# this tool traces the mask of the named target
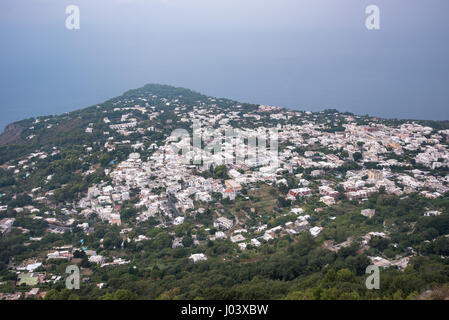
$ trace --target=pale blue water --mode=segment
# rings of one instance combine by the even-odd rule
[[[344,111],[388,117],[430,119],[449,119],[449,33],[448,22],[449,2],[445,0],[337,0],[75,0],[1,0],[0,8],[0,131],[8,123],[27,117],[61,113],[95,104],[147,83],[162,83],[185,87],[210,95],[247,102],[269,104],[311,110],[334,108]],[[378,4],[381,10],[381,31],[369,31],[364,27],[365,7],[369,4]],[[81,29],[76,31],[65,30],[65,7],[71,3],[79,5],[81,12]]]

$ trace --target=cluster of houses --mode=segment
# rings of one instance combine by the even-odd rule
[[[208,206],[218,196],[233,201],[254,183],[288,186],[285,174],[293,175],[300,184],[289,187],[286,198],[290,200],[307,199],[318,196],[320,202],[327,206],[335,205],[343,197],[351,201],[363,201],[383,189],[386,193],[400,196],[417,192],[428,198],[440,197],[449,191],[449,174],[434,174],[433,170],[449,167],[448,130],[437,130],[411,122],[394,127],[385,125],[375,119],[368,124],[360,125],[356,116],[342,115],[343,121],[329,117],[325,121],[320,113],[285,110],[279,107],[261,106],[251,111],[237,104],[225,111],[218,106],[217,100],[209,98],[190,108],[182,104],[178,98],[160,98],[153,96],[114,103],[113,115],[106,112],[104,118],[106,142],[84,146],[85,157],[96,147],[111,152],[119,145],[128,144],[133,150],[126,160],[116,163],[114,159],[104,173],[111,179],[90,186],[87,192],[71,206],[59,208],[68,219],[60,221],[51,210],[43,212],[33,206],[13,208],[16,213],[29,213],[35,220],[45,220],[49,225],[48,232],[61,234],[77,226],[87,233],[92,231],[88,222],[74,225],[75,219],[95,214],[103,221],[119,226],[123,224],[121,213],[123,203],[137,196],[138,223],[154,218],[160,223],[158,227],[169,228],[181,225],[191,216]],[[209,240],[229,239],[243,251],[249,246],[257,247],[278,237],[308,232],[316,238],[324,228],[315,224],[302,208],[290,208],[295,220],[270,228],[260,220],[257,226],[249,227],[235,217],[212,210],[215,232],[209,236]],[[193,124],[191,133],[200,135],[203,143],[215,152],[206,152],[194,144],[191,138],[165,137],[149,146],[143,143],[146,133],[161,130],[152,126],[144,128],[136,113],[155,123],[164,115],[164,110],[150,105],[156,99],[165,106],[173,108],[178,123]],[[6,167],[16,178],[27,179],[39,162],[59,154],[60,150],[56,146],[49,152],[34,152]],[[20,273],[19,282],[34,286],[42,281],[58,281],[58,275],[45,280],[36,270],[42,262],[37,261],[15,268]],[[103,267],[130,263],[120,258],[105,257],[85,248],[80,248],[87,254],[89,262]],[[44,192],[43,186],[32,189],[28,194],[32,200],[49,206],[54,190]],[[58,247],[47,252],[47,260],[58,259],[71,260],[75,249],[71,247]],[[392,261],[379,257],[371,257],[373,264],[384,267],[394,265],[404,269],[408,262],[408,256]],[[206,172],[220,164],[226,164],[228,178],[214,178]],[[249,142],[264,137],[268,145],[275,142],[283,148],[262,150]],[[322,246],[336,252],[352,243],[354,239],[350,238],[338,245],[329,240]],[[1,234],[10,232],[15,222],[15,218],[2,218],[0,222]],[[223,140],[216,153],[213,144],[218,133],[224,135],[233,130],[232,138]],[[337,170],[353,159],[363,169],[357,170]],[[207,257],[202,252],[189,256],[193,262],[206,261]],[[375,209],[362,209],[360,214],[370,219],[375,216]],[[183,239],[177,236],[172,243],[172,248],[183,247]],[[388,236],[382,233],[369,233],[364,238],[365,246],[373,236]],[[92,134],[96,126],[91,123],[85,129],[85,133]],[[436,216],[442,212],[427,210],[424,216]],[[132,240],[137,242],[149,239],[143,235],[138,235]],[[2,203],[0,193],[0,213],[7,211],[8,207]],[[43,294],[33,288],[27,295],[35,296]],[[45,185],[55,178],[50,174],[45,180]],[[248,159],[238,162],[240,155],[248,155]],[[89,169],[81,174],[85,176],[95,171]],[[144,151],[152,151],[150,156],[143,157]],[[328,130],[335,127],[344,128],[336,131]],[[413,167],[413,163],[420,165],[420,170]],[[297,173],[300,168],[309,174]],[[200,243],[194,234],[194,244]],[[1,298],[16,298],[12,294]],[[30,236],[30,241],[41,240]],[[34,134],[27,137],[34,140]],[[45,127],[51,129],[52,123]]]

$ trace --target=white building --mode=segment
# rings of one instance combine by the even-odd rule
[[[227,230],[231,229],[233,225],[233,221],[224,217],[219,217],[219,218],[215,220],[214,225],[215,228],[219,228]]]
[[[188,258],[192,260],[193,260],[194,264],[195,263],[199,261],[206,261],[207,259],[207,258],[203,253],[199,253],[197,254],[193,254]]]
[[[90,256],[88,260],[89,260],[89,262],[93,263],[100,264],[104,263],[104,257],[101,255],[94,255]]]
[[[251,245],[256,246],[254,247],[259,247],[261,245],[260,241],[255,238],[253,239],[251,239]]]
[[[183,223],[184,221],[184,217],[178,216],[180,217],[176,217],[173,222],[174,225],[179,225]]]
[[[323,228],[316,226],[317,227],[312,227],[309,231],[310,233],[313,237],[317,237]]]

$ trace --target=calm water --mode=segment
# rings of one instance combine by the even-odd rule
[[[57,114],[95,104],[147,83],[162,83],[185,87],[210,95],[235,99],[244,102],[262,103],[311,110],[334,108],[344,111],[388,117],[430,119],[449,119],[449,31],[447,19],[449,4],[448,0],[396,0],[356,0],[256,0],[79,0],[75,1],[55,0],[1,0],[0,8],[0,131],[8,123],[32,116]],[[368,4],[377,4],[381,10],[381,31],[369,31],[364,27],[365,9]],[[78,4],[81,11],[81,29],[73,32],[65,29],[65,7],[72,3]]]

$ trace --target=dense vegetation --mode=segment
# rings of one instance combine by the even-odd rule
[[[1,204],[9,207],[0,217],[15,217],[14,230],[0,237],[0,292],[30,291],[28,286],[16,286],[17,274],[8,269],[9,262],[18,263],[37,256],[43,260],[48,251],[57,246],[84,246],[105,256],[119,257],[131,261],[127,265],[101,267],[88,261],[84,252],[76,252],[75,263],[81,267],[84,281],[79,291],[66,290],[63,281],[39,284],[40,289],[47,292],[46,299],[106,299],[110,300],[143,299],[400,299],[415,298],[427,289],[443,289],[449,282],[449,195],[434,199],[427,199],[415,193],[402,198],[379,192],[362,204],[339,197],[335,206],[325,207],[316,195],[307,200],[286,200],[285,195],[300,182],[289,173],[284,174],[287,184],[258,183],[253,189],[244,189],[234,202],[223,198],[220,193],[212,193],[214,200],[194,217],[187,216],[184,223],[170,232],[157,226],[158,222],[153,217],[138,225],[135,218],[143,208],[136,208],[138,189],[131,193],[130,198],[119,207],[124,227],[134,227],[128,236],[145,235],[147,240],[126,242],[120,228],[105,224],[94,215],[79,218],[62,234],[48,233],[47,212],[62,221],[67,221],[66,209],[72,207],[92,184],[108,182],[110,178],[104,173],[124,160],[134,151],[130,143],[117,144],[112,152],[104,148],[110,136],[119,141],[143,142],[144,146],[140,153],[143,160],[151,155],[150,145],[160,143],[175,128],[188,128],[173,111],[180,106],[150,101],[161,114],[153,120],[134,110],[129,112],[145,127],[154,127],[153,131],[122,137],[104,123],[105,111],[111,120],[120,119],[121,113],[114,111],[118,103],[124,108],[134,106],[134,99],[156,95],[170,100],[179,98],[189,112],[199,103],[213,103],[212,113],[235,106],[236,102],[225,99],[211,99],[190,90],[158,85],[148,85],[95,106],[63,115],[24,120],[16,124],[22,129],[19,139],[0,146],[0,184]],[[250,245],[243,252],[229,240],[208,241],[207,237],[217,230],[197,226],[212,226],[214,210],[224,216],[242,218],[252,228],[259,222],[266,223],[270,229],[298,218],[290,212],[292,206],[302,206],[311,216],[311,225],[325,227],[316,239],[306,232],[298,236],[285,235],[256,247]],[[367,290],[365,269],[371,262],[368,257],[380,255],[393,259],[406,253],[412,257],[406,269],[401,271],[394,267],[381,270],[381,290]],[[322,126],[321,132],[341,132],[343,117],[352,114],[326,110],[311,116],[318,122],[332,118],[332,126]],[[341,174],[362,168],[357,162],[363,154],[357,152],[336,170],[324,170],[323,177],[341,181]],[[75,262],[63,260],[51,260],[35,271],[65,276],[65,267]],[[224,180],[229,178],[227,166],[218,166],[197,174],[204,177]],[[30,165],[16,174],[8,166],[17,167],[23,157],[37,151],[44,152],[48,157],[29,160]],[[329,150],[318,144],[313,149],[317,158],[332,153],[347,159],[346,150]],[[322,247],[327,239],[341,244],[350,237],[354,238],[351,245],[334,252]],[[365,247],[362,237],[369,232],[389,230],[389,238],[373,237]],[[449,122],[420,121],[436,130],[449,128]],[[199,252],[207,254],[208,260],[194,263],[187,257]],[[34,188],[49,195],[47,201],[38,201],[31,195]],[[300,124],[308,119],[304,116],[278,121],[283,124]],[[31,205],[39,211],[35,214],[23,213],[12,210]],[[376,215],[370,220],[360,214],[360,209],[376,209]],[[294,173],[302,173],[305,179],[309,179],[312,169],[296,168]],[[172,249],[174,237],[182,237],[183,248]],[[87,233],[76,224],[87,221],[94,231]],[[423,213],[429,210],[440,210],[441,216],[424,217]],[[395,126],[405,121],[380,119],[380,123]],[[390,158],[410,159],[414,154],[405,152],[401,157],[391,152]],[[257,105],[239,104],[243,112],[255,110]],[[360,124],[367,124],[371,117],[361,116],[354,120]],[[432,173],[447,174],[447,168],[435,168]],[[267,126],[271,120],[265,116],[258,123]],[[254,125],[252,120],[243,119],[242,124],[248,127]],[[297,146],[294,151],[300,154],[309,151]],[[378,168],[376,163],[365,163],[365,168]],[[94,127],[92,134],[84,131],[91,123]],[[393,171],[405,172],[404,168],[391,167]],[[194,246],[194,234],[202,245]],[[30,237],[42,237],[38,242],[31,241]],[[312,182],[311,187],[317,189],[318,185]],[[159,194],[165,190],[152,190]],[[106,284],[101,290],[100,283]]]

